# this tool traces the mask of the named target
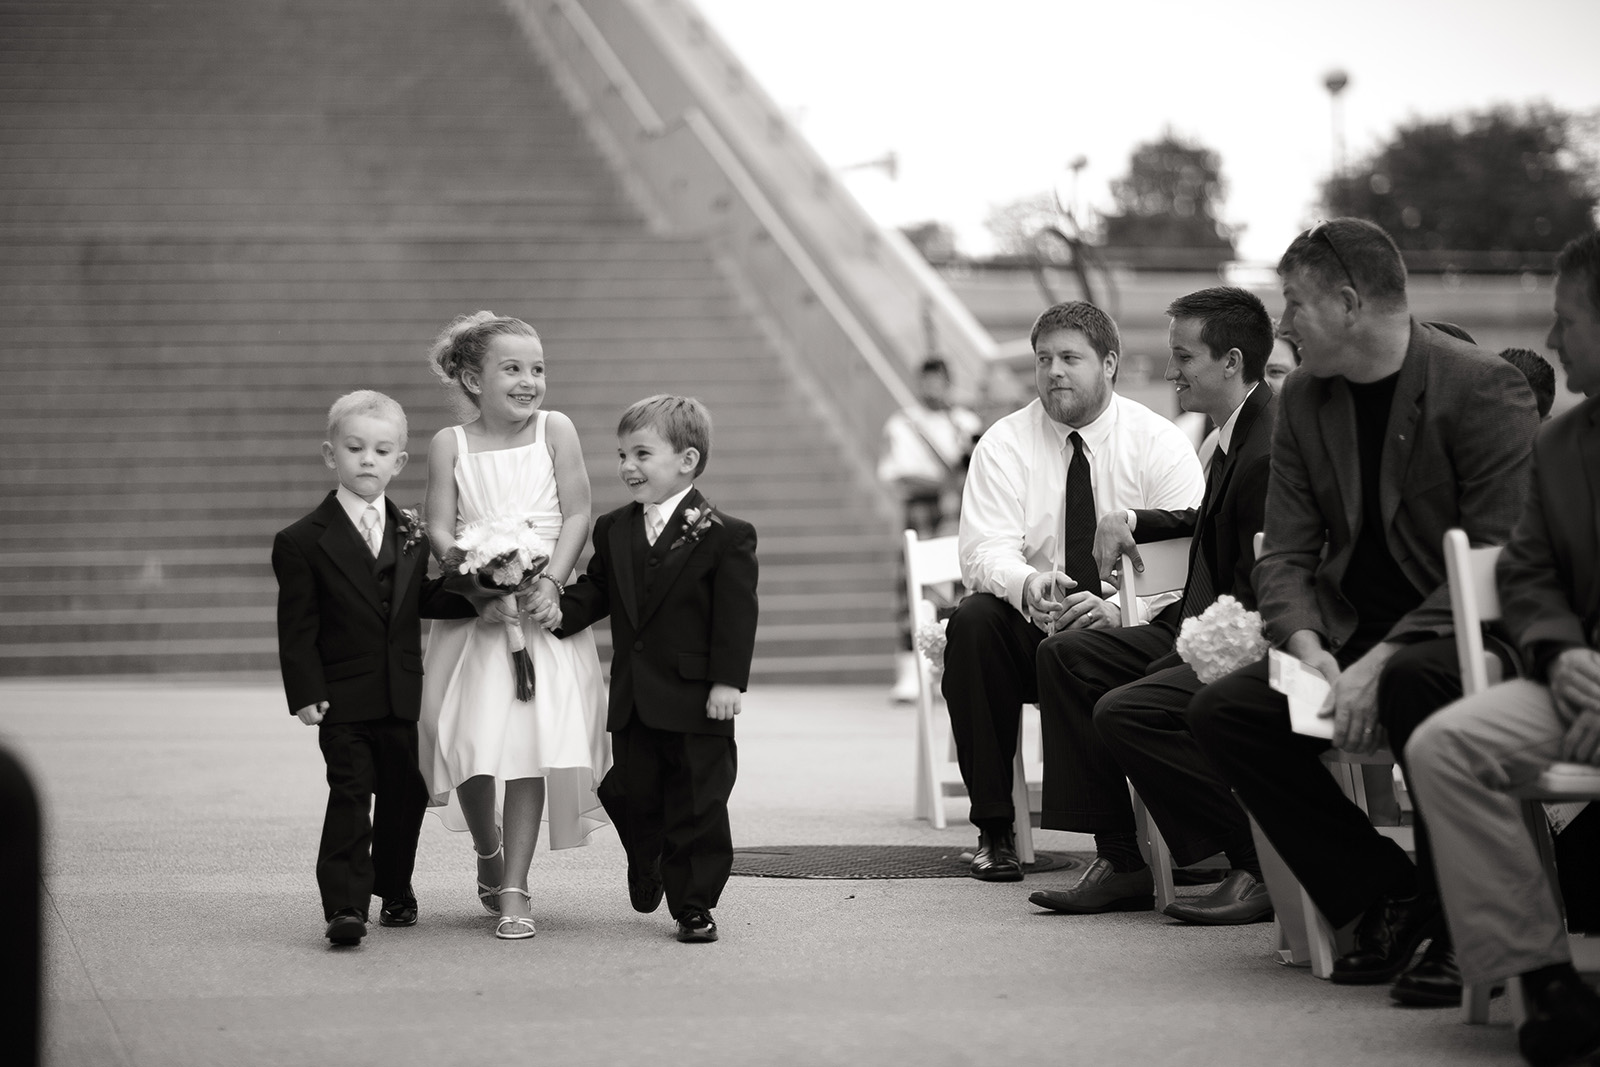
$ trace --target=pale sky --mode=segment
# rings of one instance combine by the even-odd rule
[[[838,168],[896,151],[900,165],[898,182],[875,170],[846,174],[843,180],[873,216],[887,226],[936,218],[954,225],[963,249],[976,254],[990,250],[983,219],[989,206],[1058,185],[1064,198],[1070,191],[1067,162],[1086,155],[1079,196],[1086,205],[1110,209],[1109,181],[1126,172],[1131,149],[1171,128],[1220,152],[1227,189],[1223,220],[1247,225],[1239,246],[1244,259],[1273,260],[1313,215],[1319,182],[1330,168],[1332,133],[1325,72],[1340,67],[1350,79],[1343,96],[1347,155],[1354,161],[1382,142],[1403,120],[1541,99],[1572,111],[1600,110],[1600,0],[1342,0],[1338,3],[1258,0],[1101,0],[695,0],[701,10],[827,163]]]

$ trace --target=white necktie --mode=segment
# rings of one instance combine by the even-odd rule
[[[380,553],[380,547],[377,533],[378,517],[376,508],[369,505],[363,513],[360,522],[360,527],[363,537],[374,557]]]
[[[658,505],[653,503],[648,505],[645,512],[647,541],[652,547],[658,538],[664,526],[664,522]]]

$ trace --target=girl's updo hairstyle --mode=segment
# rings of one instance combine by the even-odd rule
[[[481,310],[474,313],[456,318],[437,337],[429,352],[430,369],[447,385],[453,386],[475,406],[479,403],[476,394],[466,388],[462,379],[463,372],[469,370],[481,377],[487,349],[495,337],[505,335],[526,336],[538,341],[540,336],[529,324],[517,318],[497,315],[493,311]]]

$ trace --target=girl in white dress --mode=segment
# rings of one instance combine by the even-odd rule
[[[478,417],[438,432],[429,449],[426,519],[433,550],[443,558],[469,523],[504,517],[531,520],[551,556],[545,575],[522,597],[489,600],[481,618],[434,623],[427,646],[419,737],[423,775],[448,827],[470,830],[478,853],[478,893],[487,911],[500,917],[494,932],[504,940],[534,937],[527,880],[544,810],[548,809],[550,848],[581,846],[606,820],[595,790],[610,762],[605,720],[606,692],[593,637],[587,630],[561,641],[543,627],[557,620],[561,583],[571,576],[590,529],[590,488],[575,427],[563,413],[540,410],[546,390],[544,354],[536,331],[520,320],[482,311],[453,321],[436,341],[430,356],[434,371],[476,407]],[[535,671],[535,693],[531,702],[517,699],[507,622],[520,624]]]

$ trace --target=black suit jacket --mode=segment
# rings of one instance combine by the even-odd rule
[[[275,536],[271,561],[279,586],[277,613],[280,664],[290,713],[327,699],[326,723],[356,722],[393,716],[414,721],[419,718],[422,672],[420,618],[473,618],[477,613],[469,601],[443,590],[443,579],[425,579],[430,550],[425,536],[404,551],[400,512],[387,499],[385,537],[392,542],[396,556],[391,599],[385,604],[375,578],[373,557],[333,492],[329,493],[319,507]]]
[[[1270,470],[1272,437],[1279,401],[1265,382],[1255,385],[1239,412],[1227,453],[1208,481],[1206,496],[1201,509],[1164,510],[1136,509],[1135,541],[1145,543],[1193,535],[1189,561],[1191,576],[1202,551],[1212,562],[1215,594],[1230,594],[1248,609],[1255,610],[1257,600],[1251,576],[1254,565],[1254,534],[1262,529]]]
[[[1319,378],[1303,372],[1290,375],[1283,385],[1272,450],[1263,553],[1253,577],[1268,638],[1279,646],[1301,628],[1317,632],[1336,653],[1355,631],[1358,617],[1341,589],[1362,522],[1379,521],[1393,559],[1424,600],[1394,624],[1385,639],[1403,642],[1451,634],[1452,624],[1442,547],[1445,530],[1461,526],[1474,544],[1504,544],[1522,508],[1538,418],[1531,390],[1521,372],[1493,354],[1413,320],[1407,352],[1397,381],[1380,468],[1380,515],[1363,517],[1359,451],[1353,399],[1344,377]]]
[[[561,596],[561,636],[576,632],[607,616],[611,617],[613,650],[607,727],[614,732],[624,728],[635,713],[645,725],[666,731],[733,736],[734,722],[710,719],[705,712],[711,685],[716,682],[747,689],[758,617],[756,531],[748,522],[720,513],[696,541],[673,544],[686,536],[685,511],[708,506],[697,489],[691,489],[666,523],[654,546],[646,546],[642,506],[633,502],[598,518],[593,531],[593,553],[585,574]]]
[[[1526,506],[1497,567],[1497,582],[1505,627],[1533,673],[1541,679],[1551,655],[1569,647],[1600,648],[1600,490],[1600,398],[1592,398],[1547,425],[1535,442],[1532,479]]]

